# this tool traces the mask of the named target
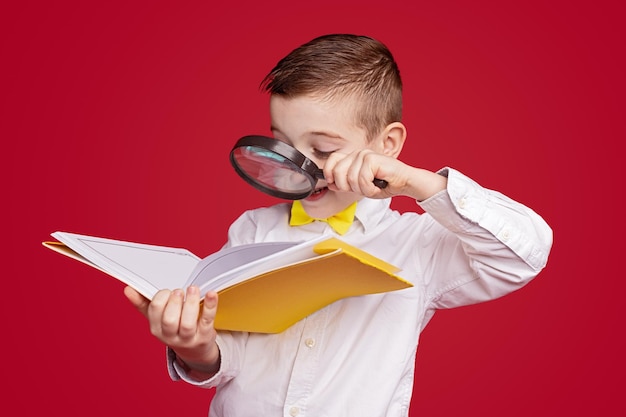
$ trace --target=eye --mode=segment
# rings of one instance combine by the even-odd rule
[[[314,148],[313,151],[313,153],[316,158],[323,159],[327,159],[331,154],[335,152],[336,151],[323,151]]]

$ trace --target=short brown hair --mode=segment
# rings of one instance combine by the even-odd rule
[[[369,140],[390,123],[402,120],[402,84],[398,67],[389,49],[379,41],[366,36],[346,34],[331,34],[318,37],[295,49],[280,61],[261,82],[261,89],[273,95],[292,97],[311,95],[330,100],[340,98],[353,97],[357,99],[356,124],[365,129]]]

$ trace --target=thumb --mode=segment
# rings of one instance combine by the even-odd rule
[[[150,301],[130,286],[126,286],[124,289],[124,294],[127,298],[141,314],[147,317],[147,312]]]
[[[202,309],[200,313],[199,322],[202,330],[206,330],[208,328],[213,328],[213,324],[216,314],[217,309],[218,297],[217,293],[212,291],[206,292],[203,302]]]

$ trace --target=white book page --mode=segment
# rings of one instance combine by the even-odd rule
[[[51,235],[106,272],[123,282],[133,287],[143,295],[150,298],[160,289],[169,289],[182,288],[199,261],[197,256],[185,249],[143,244],[61,232],[56,232]]]
[[[313,247],[319,242],[330,238],[324,235],[309,241],[299,243],[293,246],[252,262],[227,271],[216,277],[206,277],[201,273],[194,279],[200,288],[201,294],[205,294],[208,290],[218,291],[253,277],[275,269],[320,256],[313,251]]]
[[[201,286],[210,280],[222,274],[242,266],[297,245],[300,242],[263,242],[236,246],[220,250],[206,257],[199,262],[185,284],[187,286],[192,284]]]

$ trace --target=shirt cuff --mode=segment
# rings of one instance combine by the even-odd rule
[[[460,233],[467,232],[485,216],[485,195],[480,191],[484,190],[475,182],[454,169],[446,167],[436,172],[448,179],[447,188],[437,193],[429,198],[418,203],[421,207],[441,224],[448,229],[456,233]]]

